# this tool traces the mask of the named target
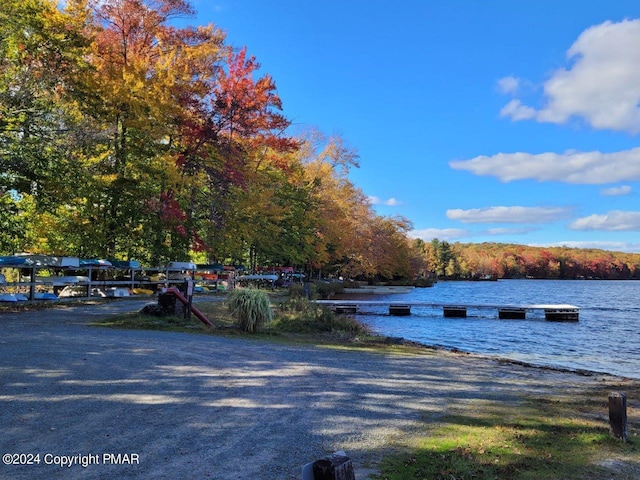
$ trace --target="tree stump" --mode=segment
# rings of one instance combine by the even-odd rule
[[[176,312],[176,298],[173,294],[169,293],[160,293],[158,297],[158,305],[166,315],[174,315]]]

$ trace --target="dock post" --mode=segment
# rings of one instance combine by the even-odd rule
[[[526,319],[526,310],[523,308],[500,308],[498,312],[499,319]]]
[[[339,305],[336,305],[335,309],[335,313],[338,314],[356,314],[357,312],[357,306],[355,305],[343,304]]]
[[[613,392],[608,396],[609,404],[609,411],[610,429],[611,435],[615,438],[620,439],[625,443],[627,439],[627,408],[626,395],[622,393]]]
[[[406,316],[410,315],[410,306],[408,305],[390,305],[389,308],[389,315],[400,316]]]
[[[443,311],[444,317],[466,318],[467,314],[467,308],[459,306],[444,306]]]
[[[572,308],[545,308],[545,319],[551,321],[579,321],[579,310]]]

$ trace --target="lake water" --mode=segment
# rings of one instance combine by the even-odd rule
[[[580,307],[580,322],[551,322],[545,320],[543,311],[529,311],[525,320],[499,320],[496,310],[469,309],[467,318],[444,318],[441,308],[412,307],[410,316],[389,316],[387,307],[367,307],[358,318],[382,335],[400,337],[426,344],[526,362],[531,364],[607,373],[640,379],[640,281],[505,280],[494,282],[438,282],[431,288],[417,288],[406,294],[365,296],[360,299],[479,305],[522,304],[570,304]]]

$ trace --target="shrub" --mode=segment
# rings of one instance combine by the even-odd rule
[[[317,281],[313,281],[305,284],[294,284],[289,287],[289,295],[292,297],[303,297],[312,299],[316,299],[320,298],[325,299],[333,297],[336,293],[343,293],[345,287],[342,282]]]
[[[344,292],[344,286],[342,282],[334,282],[318,281],[312,283],[312,297],[315,298],[319,297],[325,299],[333,297],[335,294]]]
[[[368,333],[366,327],[353,318],[343,315],[337,315],[327,307],[323,307],[315,304],[303,297],[291,297],[288,301],[280,305],[280,313],[277,320],[277,324],[280,330],[288,332],[303,333],[340,332],[351,334],[363,334]]]
[[[256,332],[265,323],[271,322],[273,316],[268,295],[263,291],[256,289],[249,288],[245,289],[235,289],[229,295],[227,300],[229,309],[236,318],[236,323],[239,329],[246,332]]]
[[[289,295],[291,298],[306,297],[306,293],[304,290],[304,285],[302,284],[296,283],[289,286]]]

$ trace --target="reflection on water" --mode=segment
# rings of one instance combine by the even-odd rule
[[[416,289],[408,294],[366,297],[373,300],[392,300],[440,303],[487,305],[506,304],[571,304],[580,307],[580,322],[561,323],[545,321],[543,311],[528,312],[525,320],[498,320],[497,311],[480,309],[469,309],[467,318],[444,318],[441,309],[413,307],[411,316],[397,317],[389,316],[385,307],[367,308],[359,318],[383,335],[402,337],[422,343],[501,357],[541,365],[603,372],[640,379],[640,303],[640,281],[566,281],[544,280],[501,280],[497,282],[439,282],[432,288]]]

